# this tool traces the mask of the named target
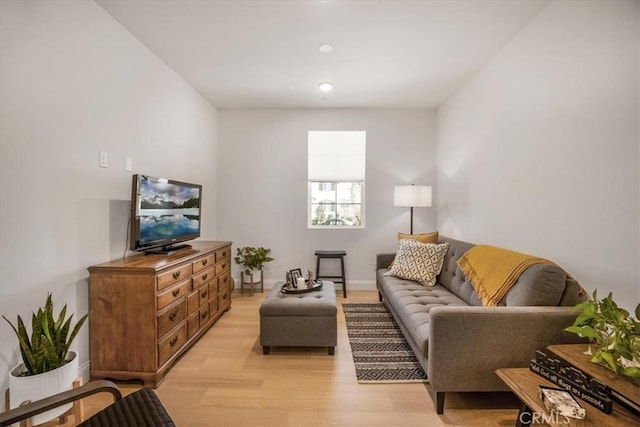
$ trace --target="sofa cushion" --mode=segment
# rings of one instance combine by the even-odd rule
[[[388,275],[410,280],[414,280],[423,285],[430,286],[434,286],[436,279],[436,275],[440,273],[444,257],[448,247],[448,243],[442,244],[428,244],[410,239],[403,239],[399,241],[399,248],[395,260],[386,275]]]
[[[566,287],[567,273],[560,267],[554,264],[544,263],[539,263],[531,266],[524,271],[520,276],[517,281],[500,302],[499,305],[512,306],[555,306],[562,305],[561,301]]]
[[[430,312],[434,307],[451,306],[468,306],[464,301],[452,294],[449,290],[438,284],[432,287],[425,287],[413,281],[386,275],[387,270],[383,269],[377,271],[378,277],[377,282],[386,298],[389,307],[401,308],[395,311],[400,318],[400,323],[407,328],[407,332],[418,348],[420,353],[426,357],[428,348]]]
[[[401,233],[402,232],[397,233],[397,237],[398,241],[402,239],[407,239],[416,240],[422,243],[434,243],[432,244],[438,243],[438,231],[433,231],[435,232],[428,233],[414,234],[416,235]]]
[[[469,305],[478,306],[482,305],[480,300],[472,286],[470,281],[467,280],[457,264],[458,259],[467,251],[474,246],[473,244],[441,236],[439,236],[439,243],[449,243],[449,248],[444,258],[442,270],[437,279],[437,283],[443,286]]]

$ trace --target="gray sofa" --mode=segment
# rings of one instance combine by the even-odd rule
[[[497,307],[482,306],[477,294],[455,262],[474,245],[441,236],[437,243],[449,242],[449,248],[444,260],[443,267],[434,287],[426,287],[415,282],[384,275],[395,254],[377,254],[377,286],[380,297],[394,317],[425,371],[435,394],[437,414],[443,414],[445,392],[488,391],[504,391],[509,390],[494,372],[497,368],[526,367],[535,354],[535,350],[554,343],[578,343],[578,336],[562,331],[576,319],[570,307],[587,298],[579,295],[580,285],[561,268],[552,264],[536,264],[525,270]]]

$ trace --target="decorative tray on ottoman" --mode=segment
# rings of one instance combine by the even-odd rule
[[[315,280],[313,286],[309,287],[305,286],[304,288],[288,288],[286,283],[282,285],[281,289],[281,293],[288,294],[301,294],[310,292],[314,291],[318,291],[322,289],[323,284],[321,280]]]

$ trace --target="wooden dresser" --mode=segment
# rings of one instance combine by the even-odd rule
[[[167,372],[182,354],[202,336],[231,305],[231,242],[190,241],[192,248],[170,255],[138,255],[89,267],[89,322],[91,379],[142,379],[145,385],[155,388],[162,382]]]

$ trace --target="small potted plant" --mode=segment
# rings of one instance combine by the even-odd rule
[[[264,265],[269,262],[275,259],[267,255],[271,252],[271,249],[260,247],[255,247],[245,246],[237,249],[236,255],[234,258],[235,262],[243,267],[243,272],[248,275],[249,275],[256,271],[261,271],[264,269]]]
[[[580,313],[572,326],[568,327],[566,331],[576,334],[581,337],[588,338],[591,343],[586,354],[592,356],[591,362],[597,363],[625,376],[635,381],[640,380],[640,321],[640,303],[635,308],[635,318],[626,310],[616,304],[611,293],[605,298],[599,301],[595,290],[591,299],[576,305],[572,311]],[[595,346],[595,353],[592,349],[591,345]]]
[[[4,316],[2,316],[10,325],[14,331],[18,340],[23,363],[14,368],[10,373],[9,382],[11,408],[15,408],[26,400],[35,401],[66,390],[72,388],[72,383],[78,376],[79,367],[77,353],[68,349],[86,320],[88,314],[81,317],[72,329],[72,322],[73,315],[66,319],[66,303],[55,320],[54,315],[52,296],[49,292],[44,307],[40,307],[36,313],[32,313],[31,334],[29,334],[22,319],[18,314],[16,326]],[[73,405],[69,404],[46,412],[35,417],[32,423],[37,424],[45,422],[61,415]]]
[[[269,262],[275,259],[269,256],[271,249],[262,247],[255,247],[247,246],[238,248],[234,261],[238,264],[242,266],[241,273],[241,280],[240,287],[241,292],[244,284],[250,285],[252,295],[253,293],[253,285],[260,284],[262,291],[263,287],[263,273],[264,265]],[[254,282],[253,276],[259,272],[260,279]],[[250,280],[249,282],[244,282],[244,275],[249,276]]]

